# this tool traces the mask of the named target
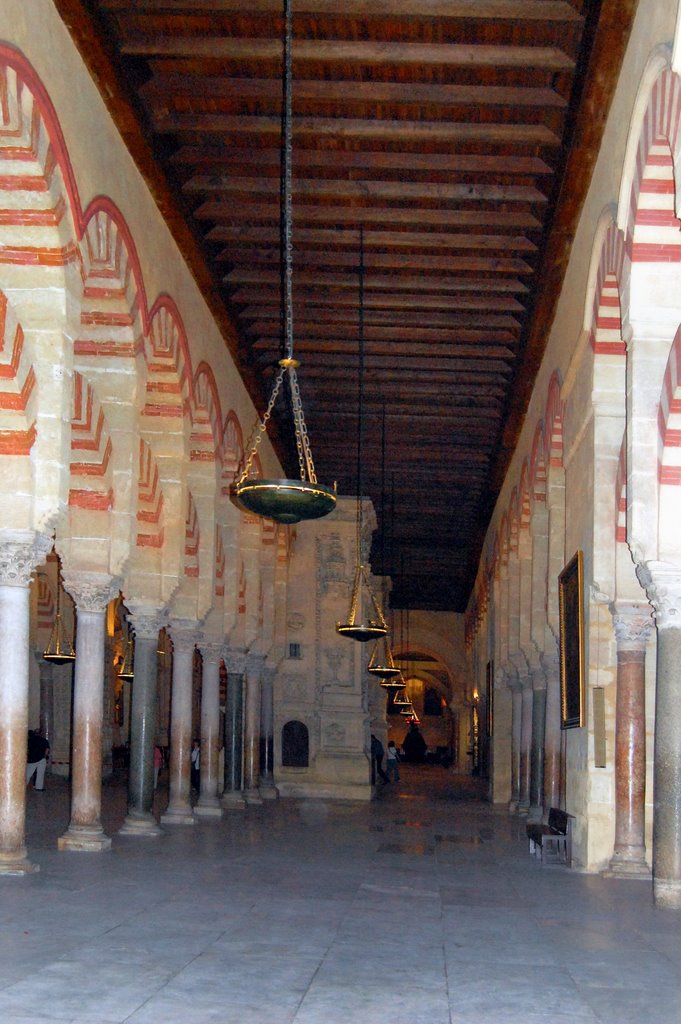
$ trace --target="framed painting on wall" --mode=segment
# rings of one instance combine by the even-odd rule
[[[582,727],[585,723],[585,678],[583,552],[578,550],[559,575],[560,669],[561,715],[561,729]]]

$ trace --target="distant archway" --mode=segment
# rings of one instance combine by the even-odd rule
[[[293,720],[286,723],[282,729],[282,767],[309,767],[309,734],[307,726],[299,721]]]

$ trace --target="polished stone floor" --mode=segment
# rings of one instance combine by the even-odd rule
[[[46,793],[28,792],[28,840],[31,856],[42,870],[29,878],[0,878],[0,1022],[6,1024],[53,1021],[93,1024],[446,1024],[537,1024],[552,1021],[634,1024],[681,1021],[681,917],[652,907],[649,883],[607,880],[541,864],[527,854],[522,822],[475,799],[475,784],[436,767],[403,768],[403,782],[384,788],[369,806],[283,801],[231,812],[222,821],[204,820],[194,826],[169,826],[158,840],[115,836],[112,850],[106,854],[58,853],[55,839],[68,823],[66,784],[48,777]],[[113,783],[104,789],[104,822],[113,835],[125,811],[125,786]]]

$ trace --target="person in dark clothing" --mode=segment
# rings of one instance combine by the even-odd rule
[[[35,774],[34,788],[38,791],[43,791],[47,761],[50,749],[49,742],[41,735],[39,730],[28,730],[26,782],[27,786]]]
[[[390,782],[383,768],[384,749],[380,740],[373,734],[371,734],[371,756],[375,771],[380,777],[384,783]]]
[[[414,721],[410,726],[409,730],[403,742],[402,747],[404,752],[405,760],[411,763],[424,763],[427,745],[417,725]]]

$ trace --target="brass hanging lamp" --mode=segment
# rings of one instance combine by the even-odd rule
[[[364,255],[363,250],[363,229],[360,227],[359,296],[359,346],[357,480],[356,543],[356,551],[357,563],[354,577],[348,618],[345,623],[337,623],[336,630],[339,634],[360,642],[365,642],[383,637],[388,633],[387,625],[370,583],[367,567],[363,564],[362,551],[363,513],[362,478],[363,399],[364,357],[363,302]],[[364,589],[368,593],[375,616],[363,621],[363,607],[362,594]]]
[[[119,678],[125,680],[132,680],[134,677],[134,635],[130,629],[127,636],[124,655],[120,670],[118,673]]]
[[[406,691],[406,684],[403,680],[401,691],[395,693],[393,700],[393,704],[400,707],[412,707],[412,703]]]
[[[43,653],[44,660],[54,664],[60,665],[75,661],[76,654],[73,643],[66,633],[63,623],[60,610],[60,599],[61,585],[59,563],[57,558],[56,603],[55,616],[48,644]]]
[[[318,484],[305,422],[296,371],[299,365],[293,354],[292,225],[292,29],[291,0],[284,0],[285,25],[283,71],[284,113],[282,127],[283,145],[282,188],[282,257],[284,265],[283,293],[285,357],[281,359],[268,406],[247,447],[244,466],[231,488],[231,499],[240,509],[286,524],[323,517],[336,508],[336,488]],[[286,376],[290,391],[300,479],[259,479],[251,476],[258,447],[264,434]]]
[[[394,662],[389,632],[375,641],[368,665],[368,672],[382,680],[381,685],[387,690],[391,689],[400,690],[405,685],[401,678],[400,668]],[[384,402],[382,413],[382,427],[381,450],[382,455],[381,518],[381,565],[385,573],[385,527],[386,519],[385,508],[386,504],[385,495],[385,424],[386,410]]]

